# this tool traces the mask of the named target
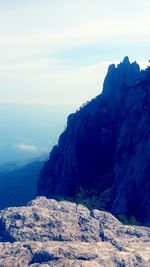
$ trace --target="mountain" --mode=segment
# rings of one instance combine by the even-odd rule
[[[0,212],[0,266],[11,267],[28,266],[75,267],[95,267],[102,266],[106,267],[110,266],[115,267],[132,266],[146,267],[150,266],[150,238],[150,229],[145,227],[131,226],[125,226],[109,213],[97,210],[90,211],[84,206],[66,201],[58,201],[51,199],[47,199],[43,196],[30,202],[27,206],[21,207],[8,208]]]
[[[47,154],[42,154],[41,156],[32,158],[27,160],[17,161],[12,161],[1,164],[0,165],[0,174],[2,174],[10,172],[15,170],[15,171],[20,169],[25,166],[31,163],[35,162],[39,161],[37,162],[44,161],[42,162],[46,161],[46,160],[48,156]]]
[[[3,209],[7,207],[25,205],[25,204],[36,196],[36,187],[40,171],[41,167],[42,168],[47,157],[46,158],[46,155],[31,160],[25,161],[18,161],[6,163],[0,166],[0,209]]]
[[[124,215],[128,218],[134,216],[141,224],[150,225],[150,68],[141,71],[139,65],[135,62],[131,63],[126,56],[122,62],[116,66],[114,64],[110,65],[103,86],[103,92],[94,99],[81,107],[76,113],[69,115],[65,131],[61,134],[57,145],[53,147],[48,160],[43,167],[38,184],[37,194],[45,196],[49,198],[69,198],[87,203],[94,207],[110,211],[116,216],[120,216]]]

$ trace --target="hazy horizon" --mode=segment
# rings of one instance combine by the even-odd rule
[[[52,145],[57,141],[59,135],[63,129],[67,115],[75,110],[88,100],[94,97],[101,92],[104,78],[109,64],[115,63],[119,63],[125,56],[129,56],[131,61],[137,61],[143,67],[148,65],[148,61],[150,37],[148,33],[149,29],[149,18],[150,0],[128,1],[122,2],[118,0],[114,1],[110,0],[102,1],[96,0],[90,1],[78,1],[68,0],[60,1],[38,0],[0,0],[0,112],[0,123],[1,129],[0,138],[0,163],[8,161],[28,158],[33,157],[51,149]]]
[[[67,106],[59,106],[59,108],[55,106],[41,105],[33,104],[35,105],[27,104],[0,104],[0,120],[1,124],[0,141],[0,165],[7,162],[16,161],[23,161],[29,159],[35,158],[46,153],[50,154],[49,153],[53,146],[57,141],[60,134],[64,129],[66,125],[67,114],[73,111],[73,107]]]

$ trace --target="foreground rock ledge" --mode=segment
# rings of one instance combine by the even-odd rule
[[[89,267],[106,266],[116,266],[120,267],[127,266],[150,266],[150,228],[133,226],[126,226],[121,223],[114,217],[110,213],[96,210],[90,211],[85,207],[71,202],[51,200],[44,197],[39,197],[31,202],[25,207],[20,207],[8,208],[0,212],[0,266],[6,267],[47,266],[64,266],[68,267],[73,266],[85,266]]]

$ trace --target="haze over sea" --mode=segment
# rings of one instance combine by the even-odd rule
[[[57,141],[59,135],[64,128],[66,124],[66,118],[68,113],[70,113],[73,108],[69,106],[62,107],[50,106],[46,105],[14,104],[0,104],[0,125],[1,129],[0,134],[0,164],[10,161],[15,161],[24,160],[36,157],[49,152],[51,148]]]

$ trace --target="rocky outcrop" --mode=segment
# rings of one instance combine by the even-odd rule
[[[150,153],[150,85],[150,67],[144,71],[140,71],[139,65],[135,62],[131,64],[126,56],[123,62],[117,66],[111,65],[108,70],[104,83],[102,94],[98,96],[82,107],[76,113],[69,115],[66,130],[62,133],[56,146],[52,149],[49,159],[42,170],[38,184],[37,194],[46,196],[50,198],[69,197],[76,199],[76,195],[81,187],[85,198],[95,197],[95,201],[93,207],[101,208],[103,201],[103,208],[110,211],[116,215],[124,214],[128,217],[132,216],[136,217],[139,222],[146,225],[150,225]],[[107,195],[106,201],[101,200]]]
[[[0,212],[0,266],[7,267],[45,266],[74,267],[120,266],[140,266],[138,267],[150,266],[150,229],[145,227],[125,226],[109,213],[97,210],[90,211],[84,206],[65,201],[58,201],[44,198],[43,196],[32,201],[25,207],[20,207],[8,208]]]

